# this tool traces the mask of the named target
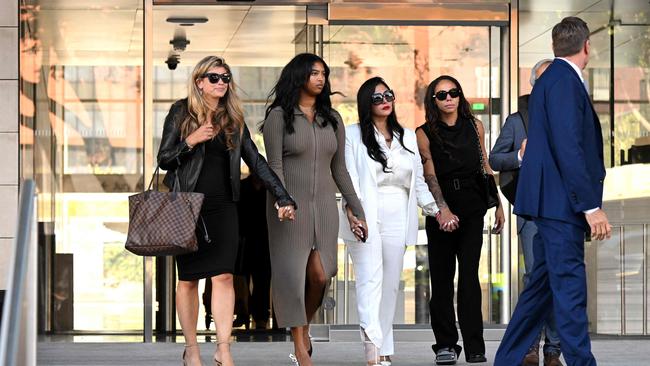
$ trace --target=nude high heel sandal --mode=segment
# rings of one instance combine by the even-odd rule
[[[223,366],[222,361],[216,359],[216,357],[213,358],[214,366]],[[217,351],[220,344],[226,344],[230,345],[230,343],[229,341],[226,341],[222,342],[217,342]]]
[[[187,366],[188,365],[186,360],[185,359],[186,354],[187,350],[187,348],[196,347],[198,347],[198,344],[192,344],[191,345],[187,345],[183,346],[185,347],[184,351],[182,355],[183,366]]]

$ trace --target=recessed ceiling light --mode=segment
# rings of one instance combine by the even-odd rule
[[[204,17],[175,17],[173,16],[166,19],[167,22],[172,23],[180,24],[182,26],[191,26],[198,23],[204,23],[208,22],[208,18]]]

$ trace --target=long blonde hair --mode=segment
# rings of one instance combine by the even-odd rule
[[[188,115],[180,124],[181,137],[185,138],[200,127],[201,122],[206,120],[208,113],[212,108],[201,94],[196,82],[210,69],[216,67],[222,67],[226,69],[231,78],[226,94],[220,99],[216,109],[213,112],[213,117],[211,122],[217,132],[224,130],[226,137],[226,144],[229,150],[234,148],[233,135],[242,133],[244,124],[244,116],[241,102],[236,92],[236,86],[232,78],[232,73],[230,68],[223,59],[217,56],[207,56],[197,63],[193,70],[190,78],[188,82]]]

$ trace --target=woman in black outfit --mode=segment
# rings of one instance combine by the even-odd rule
[[[234,307],[233,273],[237,255],[238,239],[237,201],[240,193],[240,158],[257,174],[277,200],[279,220],[294,218],[295,203],[264,159],[258,152],[244,121],[241,103],[237,96],[230,68],[220,57],[207,56],[195,66],[188,84],[188,98],[177,101],[172,106],[165,120],[163,134],[158,156],[160,167],[168,171],[164,184],[172,189],[177,176],[180,187],[175,188],[181,191],[203,193],[205,196],[197,229],[198,252],[176,256],[179,281],[177,286],[176,305],[186,343],[183,358],[183,365],[201,365],[196,336],[199,303],[198,292],[198,279],[210,278],[212,285],[212,311],[217,333],[217,349],[214,355],[215,365],[234,366],[229,347]]]
[[[455,364],[462,348],[458,344],[458,333],[456,329],[453,299],[454,295],[454,280],[457,258],[459,266],[458,293],[458,318],[465,348],[465,356],[468,363],[486,362],[481,309],[481,291],[478,274],[483,236],[484,217],[487,210],[486,198],[479,184],[482,172],[493,173],[487,162],[484,141],[484,129],[482,123],[473,116],[458,81],[451,76],[443,75],[431,82],[427,89],[425,99],[426,121],[417,131],[418,146],[423,162],[425,179],[440,209],[435,218],[426,217],[426,229],[428,240],[428,256],[432,289],[430,305],[431,325],[437,342],[433,347],[438,365]],[[495,233],[500,231],[504,221],[503,209],[499,203],[496,213]]]

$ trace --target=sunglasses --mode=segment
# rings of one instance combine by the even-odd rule
[[[393,91],[389,89],[390,90],[387,90],[383,93],[373,93],[371,96],[371,100],[373,105],[378,105],[383,103],[384,99],[388,102],[393,102],[395,99],[395,95]]]
[[[446,100],[448,94],[451,98],[455,98],[459,97],[462,93],[460,89],[456,88],[453,88],[448,91],[442,90],[435,93],[434,97],[440,101],[442,101]]]
[[[206,76],[211,84],[216,84],[221,80],[226,84],[228,84],[231,80],[231,75],[227,73],[222,74],[214,73],[206,73],[201,76],[202,78],[206,78]]]

